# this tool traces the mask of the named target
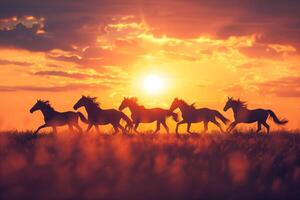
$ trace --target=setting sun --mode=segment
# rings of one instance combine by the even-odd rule
[[[160,92],[164,89],[165,85],[164,81],[163,81],[162,77],[155,75],[150,75],[146,77],[145,77],[143,81],[143,87],[145,91],[150,93],[152,94]]]

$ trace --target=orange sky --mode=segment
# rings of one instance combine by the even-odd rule
[[[282,5],[277,0],[265,5],[259,1],[243,1],[223,3],[214,0],[209,3],[205,1],[188,1],[184,3],[169,1],[158,3],[139,1],[131,1],[127,5],[118,0],[114,3],[106,1],[90,1],[90,4],[79,1],[48,1],[43,4],[33,1],[27,6],[22,6],[19,1],[4,4],[0,10],[0,92],[0,129],[33,129],[43,121],[41,113],[30,114],[29,110],[38,98],[48,99],[57,110],[72,110],[72,106],[82,94],[97,96],[103,108],[117,108],[124,96],[138,96],[140,103],[150,107],[169,107],[174,97],[180,97],[191,103],[196,102],[197,107],[208,107],[222,111],[228,95],[247,101],[250,108],[266,108],[274,110],[278,116],[288,118],[290,122],[287,127],[291,129],[300,128],[299,110],[300,84],[299,46],[300,42],[298,38],[300,21],[295,10],[300,4],[287,1],[290,5]],[[164,78],[164,89],[157,93],[148,93],[143,87],[143,81],[150,73]],[[225,115],[232,119],[232,111],[226,111]],[[50,11],[54,8],[58,11],[54,14]],[[271,129],[279,128],[272,123]],[[143,127],[148,129],[153,125]]]

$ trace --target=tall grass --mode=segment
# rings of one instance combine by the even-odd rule
[[[297,199],[300,194],[300,135],[296,132],[275,132],[268,136],[263,134],[247,133],[221,134],[217,133],[193,135],[184,134],[180,136],[161,134],[153,135],[148,133],[137,135],[121,135],[112,136],[108,134],[99,135],[94,133],[80,135],[76,133],[61,133],[57,135],[47,134],[33,135],[29,132],[6,132],[0,134],[0,199],[158,199]]]

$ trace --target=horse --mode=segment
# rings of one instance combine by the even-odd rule
[[[53,131],[53,133],[57,134],[57,128],[55,127],[59,126],[68,125],[71,132],[72,130],[73,132],[73,125],[77,128],[80,133],[82,133],[82,129],[81,128],[78,124],[78,118],[80,118],[83,122],[87,123],[87,120],[82,113],[78,112],[66,111],[68,112],[59,112],[54,109],[49,102],[50,101],[37,100],[37,101],[34,106],[30,109],[30,113],[32,113],[38,110],[40,110],[42,113],[44,117],[45,124],[41,125],[33,134],[37,134],[40,129],[47,127],[52,127]]]
[[[267,123],[266,121],[268,118],[270,116],[276,124],[280,125],[284,125],[289,121],[285,119],[280,120],[275,114],[272,110],[259,109],[251,110],[247,109],[247,103],[239,100],[241,99],[235,100],[231,97],[230,99],[229,96],[226,104],[223,110],[226,111],[230,108],[232,108],[234,115],[234,122],[231,123],[227,130],[228,134],[237,124],[242,123],[252,123],[257,122],[258,128],[256,132],[260,132],[261,128],[261,125],[264,125],[267,130],[267,134],[269,134],[270,127]]]
[[[176,98],[175,98],[172,103],[169,110],[173,111],[178,108],[179,108],[182,114],[182,116],[183,120],[177,123],[176,128],[176,134],[178,134],[178,129],[181,124],[187,123],[187,131],[188,133],[192,133],[190,129],[192,123],[204,122],[204,131],[202,132],[206,132],[208,129],[208,123],[211,122],[218,126],[222,133],[223,132],[224,132],[220,124],[216,119],[217,118],[218,118],[225,124],[230,121],[228,119],[224,117],[221,113],[216,110],[214,110],[207,108],[195,108],[194,104],[189,105],[183,100]]]
[[[155,121],[156,121],[156,130],[153,132],[156,133],[160,130],[161,123],[164,127],[167,133],[169,133],[169,129],[166,123],[166,118],[170,116],[172,116],[177,123],[178,119],[178,115],[175,113],[165,109],[159,108],[153,108],[149,109],[144,107],[145,106],[139,105],[138,105],[137,101],[139,100],[135,97],[130,97],[132,98],[124,98],[122,102],[119,107],[119,110],[122,110],[128,107],[131,112],[131,118],[133,122],[134,126],[134,130],[137,134],[138,133],[137,129],[140,123],[151,123]]]
[[[96,97],[82,96],[73,107],[76,110],[81,107],[85,107],[86,110],[88,115],[88,127],[86,131],[87,133],[94,125],[97,132],[98,133],[100,132],[99,129],[98,125],[104,125],[111,124],[113,127],[115,131],[113,134],[117,133],[120,128],[125,135],[127,133],[126,132],[125,128],[121,126],[120,121],[122,118],[127,123],[126,127],[130,127],[132,126],[132,122],[124,113],[119,111],[115,109],[101,109]]]

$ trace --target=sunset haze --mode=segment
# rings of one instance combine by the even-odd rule
[[[195,103],[196,107],[208,107],[221,111],[228,119],[233,120],[232,111],[222,112],[228,96],[247,101],[249,108],[262,108],[271,109],[289,121],[285,129],[299,129],[300,95],[300,13],[300,2],[292,0],[282,1],[276,0],[262,1],[258,0],[224,1],[211,0],[207,1],[146,1],[142,0],[132,1],[82,1],[54,0],[38,1],[33,0],[25,1],[11,0],[1,2],[0,11],[0,110],[0,129],[5,130],[32,130],[42,123],[42,115],[37,113],[30,114],[29,110],[37,99],[49,100],[54,108],[61,111],[72,110],[75,103],[82,95],[97,96],[102,108],[118,108],[124,97],[138,97],[138,102],[147,107],[160,107],[168,109],[176,96],[190,103]],[[154,129],[154,124],[143,126],[145,130]],[[272,130],[283,128],[272,124]],[[199,132],[202,128],[202,124],[195,126]],[[170,121],[171,126],[174,130],[175,123]],[[239,127],[247,128],[252,127],[247,125]]]

